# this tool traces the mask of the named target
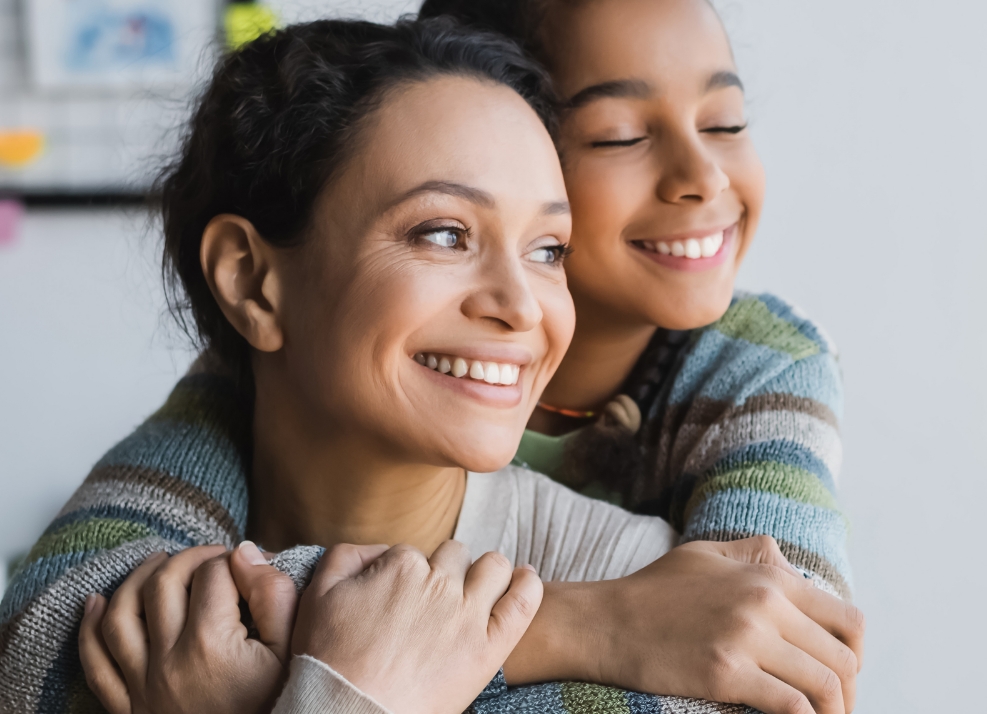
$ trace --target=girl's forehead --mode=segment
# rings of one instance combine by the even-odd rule
[[[736,71],[728,37],[714,9],[704,0],[597,0],[590,3],[581,3],[558,10],[545,25],[546,40],[556,81],[563,96],[569,98],[588,87],[617,80],[638,80],[660,90],[664,85],[685,82],[696,84],[700,91],[717,75]]]

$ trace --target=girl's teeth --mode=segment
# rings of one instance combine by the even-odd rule
[[[419,353],[414,355],[415,361],[434,370],[460,378],[467,376],[475,380],[482,381],[492,385],[501,385],[510,386],[517,383],[520,371],[520,367],[516,365],[476,361],[468,362],[462,358],[457,358],[439,357],[432,354]]]
[[[707,258],[715,256],[723,245],[723,231],[700,239],[691,238],[684,241],[675,241],[670,243],[641,241],[638,245],[649,252],[656,252],[663,255],[669,255],[691,259]]]

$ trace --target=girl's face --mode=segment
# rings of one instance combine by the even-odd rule
[[[744,96],[725,31],[707,0],[592,0],[568,9],[555,9],[544,30],[559,92],[569,103],[560,145],[568,193],[573,206],[573,254],[565,267],[581,321],[609,325],[652,324],[672,329],[691,329],[716,321],[728,308],[738,267],[755,233],[764,194],[763,170],[745,126]]]
[[[555,147],[536,115],[517,94],[501,86],[468,78],[440,77],[392,91],[359,134],[357,153],[317,203],[308,240],[300,249],[284,252],[282,371],[317,428],[329,428],[368,438],[389,458],[482,471],[498,470],[512,458],[538,397],[563,357],[573,333],[574,313],[561,260],[571,229],[569,206]]]

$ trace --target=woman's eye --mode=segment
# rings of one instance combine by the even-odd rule
[[[596,141],[591,143],[591,148],[602,148],[625,147],[633,146],[645,140],[647,138],[642,136],[623,140],[616,140]]]
[[[438,246],[448,248],[458,247],[460,241],[460,235],[461,231],[445,228],[431,231],[421,234],[424,239]]]
[[[538,263],[553,264],[562,262],[564,258],[569,252],[567,245],[556,245],[536,249],[529,254],[532,261]]]

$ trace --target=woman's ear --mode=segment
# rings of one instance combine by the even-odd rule
[[[274,352],[280,349],[285,341],[280,321],[281,279],[273,260],[275,249],[264,241],[251,222],[239,216],[224,213],[213,218],[203,232],[200,250],[200,259],[203,273],[213,295],[227,319],[252,347],[262,352]]]

